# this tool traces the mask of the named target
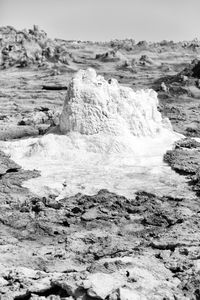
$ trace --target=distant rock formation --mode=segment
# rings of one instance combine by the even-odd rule
[[[67,52],[65,48],[57,42],[53,40],[48,38],[47,34],[36,25],[34,25],[33,29],[18,31],[14,28],[10,26],[4,27],[0,27],[0,68],[4,68],[3,69],[15,66],[18,67],[26,67],[34,64],[41,65],[47,62],[53,63],[60,62],[63,64],[69,65],[70,61],[70,53]]]
[[[149,65],[153,65],[154,63],[154,61],[147,55],[142,55],[139,60],[139,64],[143,65],[144,66]]]
[[[200,79],[200,60],[196,59],[195,59],[191,62],[192,63],[188,65],[179,75],[196,78]]]
[[[125,39],[123,40],[115,39],[110,41],[109,46],[116,49],[122,49],[128,51],[132,51],[135,47],[136,44],[134,39]]]
[[[157,109],[158,101],[156,92],[149,90],[145,91],[143,90],[135,92],[130,88],[121,86],[114,78],[107,81],[101,76],[97,75],[94,69],[89,68],[85,71],[81,70],[77,73],[70,83],[60,119],[60,128],[61,132],[66,133],[71,131],[75,131],[87,135],[93,135],[99,133],[104,133],[114,135],[132,134],[134,136],[155,136],[161,131],[164,126],[170,128],[169,121],[163,120],[160,113]]]
[[[198,98],[199,98],[200,80],[200,60],[196,59],[194,59],[191,63],[187,64],[185,68],[176,74],[174,75],[168,75],[164,77],[162,77],[155,81],[154,84],[153,88],[158,92],[159,92],[163,93],[169,97],[187,95],[191,97]]]
[[[27,67],[33,65],[49,68],[53,64],[60,63],[65,69],[74,71],[78,68],[73,64],[79,64],[83,63],[83,58],[72,56],[73,49],[83,49],[90,45],[100,45],[105,49],[105,53],[96,54],[96,59],[102,62],[119,62],[122,66],[125,69],[128,62],[128,54],[132,51],[140,52],[144,50],[157,53],[161,53],[171,51],[188,51],[198,53],[200,48],[200,42],[196,39],[189,42],[180,42],[176,43],[172,41],[152,42],[140,41],[136,44],[135,40],[131,39],[117,40],[113,40],[109,42],[102,42],[80,41],[56,39],[54,40],[48,38],[47,34],[36,25],[34,25],[32,29],[17,30],[11,26],[0,27],[0,69],[5,69],[11,67]],[[151,63],[144,61],[143,64],[151,64]],[[129,71],[133,70],[128,66]]]
[[[144,48],[148,48],[148,42],[144,40],[143,41],[139,41],[137,44],[138,47]]]
[[[127,59],[120,51],[112,50],[110,50],[105,53],[99,54],[96,55],[96,59],[100,60],[104,62],[111,62],[126,61]]]
[[[25,67],[32,63],[37,62],[42,60],[42,48],[46,46],[47,42],[47,35],[44,31],[40,31],[38,27],[36,26],[32,29],[28,31],[26,30],[18,31],[10,26],[5,27],[0,27],[0,41],[1,63],[1,67],[5,68],[16,65],[20,67]]]

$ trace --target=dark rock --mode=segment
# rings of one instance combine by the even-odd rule
[[[186,175],[194,175],[198,170],[200,166],[200,151],[195,148],[194,150],[188,151],[182,148],[175,148],[177,149],[167,151],[165,155],[164,156],[164,161],[168,163],[172,168],[174,170],[181,174]]]
[[[18,165],[13,161],[6,155],[1,151],[0,152],[0,175],[1,177],[7,173],[16,172],[21,168],[19,165]]]
[[[192,149],[196,148],[200,148],[200,143],[198,142],[194,139],[189,138],[185,138],[180,140],[176,142],[175,143],[175,149],[182,148]]]
[[[193,190],[197,192],[198,195],[200,191],[200,143],[192,139],[188,139],[186,138],[175,143],[175,146],[173,150],[168,150],[164,156],[164,161],[168,163],[171,167],[173,169],[180,174],[189,176],[190,180],[190,184],[193,188]]]

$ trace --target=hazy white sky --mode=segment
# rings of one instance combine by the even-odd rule
[[[31,28],[33,24],[36,24],[46,31],[50,37],[55,38],[89,40],[109,40],[115,38],[132,38],[138,40],[156,41],[165,39],[172,40],[190,40],[196,37],[200,38],[200,19],[199,15],[200,9],[200,0],[0,0],[0,26],[11,25],[18,29]]]

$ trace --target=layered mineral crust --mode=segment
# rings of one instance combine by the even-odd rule
[[[101,133],[116,135],[132,134],[134,136],[154,136],[161,132],[164,127],[170,128],[170,122],[166,119],[162,119],[161,115],[157,108],[158,104],[157,93],[150,89],[148,90],[134,91],[130,88],[122,86],[115,79],[111,79],[107,81],[101,76],[96,74],[94,69],[89,68],[85,71],[81,69],[70,82],[62,113],[60,119],[60,129],[62,133],[67,133],[71,131],[75,131],[87,135],[91,135]]]

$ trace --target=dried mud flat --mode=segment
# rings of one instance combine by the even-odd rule
[[[98,299],[121,300],[148,299],[200,299],[200,262],[199,175],[199,144],[188,139],[176,144],[174,150],[167,152],[164,158],[167,163],[182,176],[188,176],[188,192],[183,196],[160,196],[140,191],[131,200],[103,189],[93,196],[80,194],[57,201],[53,197],[37,197],[21,185],[25,180],[38,176],[38,171],[25,171],[2,152],[0,152],[0,199],[1,203],[0,218],[0,300],[35,299],[72,299],[87,300]],[[121,83],[136,88],[154,87],[158,92],[160,99],[160,110],[169,117],[175,130],[187,136],[199,137],[199,99],[198,78],[180,77],[178,81],[173,79],[199,55],[198,47],[184,47],[180,45],[136,45],[128,50],[118,45],[118,51],[111,52],[113,45],[109,44],[77,43],[57,41],[70,55],[68,65],[54,56],[42,62],[27,62],[24,66],[6,65],[0,72],[0,140],[9,140],[41,135],[58,124],[58,118],[61,111],[68,83],[74,72],[80,68],[85,69],[91,66],[107,78],[114,77]],[[57,47],[53,44],[50,48]]]

